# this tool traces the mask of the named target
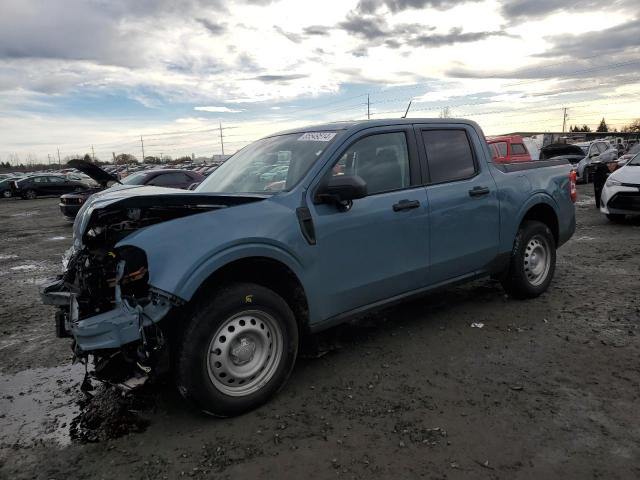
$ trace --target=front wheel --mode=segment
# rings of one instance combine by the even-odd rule
[[[4,190],[2,193],[2,197],[5,198],[11,198],[12,196],[12,191],[10,190]]]
[[[255,408],[264,403],[282,387],[291,373],[298,352],[298,329],[294,315],[287,303],[276,293],[259,285],[248,283],[239,283],[222,288],[212,299],[203,299],[195,305],[193,316],[183,335],[176,367],[177,386],[181,394],[204,412],[216,416],[225,417],[237,415]]]
[[[551,231],[546,225],[538,221],[524,221],[516,236],[507,273],[502,280],[503,287],[507,293],[516,298],[534,298],[546,291],[553,277],[556,261],[556,253],[555,240]]]

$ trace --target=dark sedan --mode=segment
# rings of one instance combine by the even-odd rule
[[[74,167],[82,171],[102,185],[102,188],[67,194],[61,197],[59,206],[63,215],[69,219],[73,219],[86,200],[94,193],[110,186],[117,182],[126,185],[148,185],[174,188],[187,189],[194,184],[200,183],[205,177],[197,173],[191,171],[174,169],[156,170],[149,170],[134,173],[120,180],[94,165],[84,166],[74,163]]]
[[[87,184],[75,180],[71,180],[61,176],[51,175],[33,175],[28,177],[12,180],[11,185],[12,195],[21,197],[24,199],[34,199],[39,196],[45,196],[58,195],[73,192],[77,192],[85,190],[89,188]]]

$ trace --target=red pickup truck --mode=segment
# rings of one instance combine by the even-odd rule
[[[488,137],[487,142],[492,153],[493,160],[498,163],[507,163],[531,161],[532,159],[525,145],[521,136],[514,135],[511,136]]]

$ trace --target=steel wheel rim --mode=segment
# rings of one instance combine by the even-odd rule
[[[254,393],[262,388],[274,376],[282,357],[284,348],[282,331],[277,321],[270,315],[263,311],[249,310],[238,313],[224,321],[210,341],[207,353],[207,364],[209,377],[214,386],[221,392],[230,396],[245,396]]]
[[[525,249],[524,258],[524,271],[528,281],[532,286],[540,286],[546,279],[550,270],[551,260],[550,250],[548,241],[540,235],[536,235],[530,239]]]
[[[26,195],[27,198],[30,199],[35,199],[36,195],[35,192],[31,191],[28,191]]]
[[[3,192],[3,197],[6,198],[10,198],[12,194],[11,193],[10,191],[6,190],[4,191]]]

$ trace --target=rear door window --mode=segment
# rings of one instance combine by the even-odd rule
[[[422,136],[427,157],[427,161],[431,183],[440,183],[466,179],[474,176],[477,170],[472,149],[465,130],[448,129],[446,130],[422,130]]]

